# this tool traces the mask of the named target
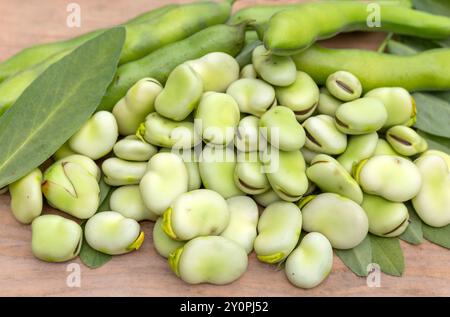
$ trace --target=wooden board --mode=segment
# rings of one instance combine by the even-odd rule
[[[66,285],[68,263],[52,264],[39,261],[32,256],[30,246],[31,233],[30,227],[19,224],[11,215],[8,195],[0,195],[0,286],[0,296],[171,296],[376,296],[417,296],[450,295],[450,251],[426,242],[419,246],[412,246],[402,242],[405,257],[406,269],[402,279],[382,274],[379,288],[367,287],[366,279],[356,277],[335,256],[333,271],[327,280],[317,288],[306,291],[293,287],[287,280],[283,271],[277,271],[274,267],[260,263],[251,254],[248,270],[241,279],[232,284],[224,286],[200,285],[193,286],[186,284],[175,277],[168,267],[165,260],[156,254],[153,248],[151,234],[153,224],[147,222],[142,225],[146,238],[142,248],[137,252],[117,257],[99,269],[91,270],[81,265],[81,288],[71,288]],[[1,0],[0,5],[0,62],[23,48],[34,44],[67,38],[96,28],[114,25],[142,12],[169,2],[161,0],[76,0],[81,7],[82,17],[82,27],[73,29],[66,27],[66,1],[50,0],[31,0],[27,1]],[[358,47],[375,49],[384,38],[384,34],[370,34],[356,33],[342,36],[327,42],[327,45],[337,47]],[[294,2],[285,0],[279,1],[257,1],[247,0],[237,2],[236,8],[259,3]],[[54,212],[49,207],[44,212]],[[81,263],[77,260],[69,263]]]

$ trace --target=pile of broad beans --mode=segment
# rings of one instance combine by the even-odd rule
[[[412,203],[422,221],[431,226],[440,227],[450,224],[450,155],[429,149],[427,143],[412,127],[417,115],[414,99],[404,87],[379,87],[368,90],[354,74],[343,70],[334,71],[318,83],[298,65],[299,56],[290,56],[328,31],[319,29],[290,41],[275,28],[290,31],[280,20],[285,14],[296,32],[302,11],[298,9],[287,10],[270,21],[264,43],[249,52],[250,63],[241,66],[233,56],[223,52],[212,52],[198,58],[184,61],[171,70],[164,85],[156,78],[137,78],[109,111],[98,111],[54,155],[55,162],[42,173],[38,168],[9,186],[12,213],[23,224],[32,224],[32,252],[38,259],[51,262],[67,261],[77,256],[83,243],[102,253],[117,255],[139,249],[144,239],[139,222],[154,221],[153,246],[177,276],[188,283],[228,284],[245,274],[249,254],[254,251],[259,261],[272,264],[283,263],[287,279],[296,287],[311,288],[321,283],[332,270],[333,249],[350,249],[358,245],[369,233],[383,237],[401,236],[409,224],[408,201]],[[116,187],[109,199],[109,211],[99,212],[101,177],[106,184]],[[57,215],[42,215],[43,196],[51,206],[85,222],[84,232],[79,223]],[[412,32],[421,26],[412,25],[401,29]],[[135,56],[130,53],[122,57],[125,61]],[[330,29],[340,29],[345,20]]]

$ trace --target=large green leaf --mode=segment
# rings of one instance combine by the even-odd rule
[[[417,245],[422,243],[423,241],[422,222],[421,220],[416,213],[414,209],[410,203],[407,203],[408,210],[409,214],[409,224],[407,228],[404,233],[399,238],[411,244]]]
[[[58,62],[52,65],[43,73],[28,87],[17,101],[0,119],[0,188],[20,178],[49,158],[68,138],[76,132],[95,110],[114,76],[125,36],[124,28],[114,28],[85,43]]]
[[[426,239],[431,242],[435,244],[439,245],[448,249],[450,249],[450,225],[444,226],[446,227],[436,228],[432,227],[425,224],[423,224],[423,234],[425,238]]]
[[[414,93],[413,96],[416,102],[417,110],[417,122],[415,123],[415,127],[427,133],[446,138],[450,138],[450,103],[429,93]]]
[[[387,274],[395,276],[401,276],[404,270],[404,259],[402,250],[398,238],[386,238],[375,236],[370,234],[370,239],[372,251],[372,259],[373,263],[377,263],[380,267],[381,271]]]
[[[436,136],[426,133],[422,131],[418,130],[418,134],[424,138],[427,141],[429,149],[439,150],[444,152],[450,155],[450,139]]]
[[[369,236],[365,236],[367,237],[357,246],[351,249],[347,250],[335,250],[336,254],[350,270],[359,276],[368,276],[367,268],[370,263],[372,263],[372,253],[370,240]]]

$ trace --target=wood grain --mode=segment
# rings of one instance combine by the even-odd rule
[[[366,280],[355,276],[335,256],[333,271],[327,280],[317,288],[306,291],[293,287],[287,280],[283,271],[277,271],[274,267],[260,263],[251,255],[248,270],[242,278],[230,285],[223,286],[201,285],[192,286],[184,283],[175,277],[168,267],[165,260],[157,255],[152,245],[151,231],[153,224],[147,222],[142,224],[146,238],[141,250],[125,255],[116,257],[106,265],[96,270],[91,270],[81,265],[81,288],[71,288],[66,285],[68,263],[58,264],[51,264],[39,261],[32,256],[30,245],[31,234],[30,227],[19,224],[12,216],[9,207],[9,195],[0,195],[0,291],[0,296],[205,296],[417,296],[450,295],[450,252],[442,248],[426,242],[419,246],[411,246],[402,242],[406,265],[405,275],[401,278],[382,275],[380,288],[371,288],[366,285]],[[114,25],[152,8],[160,6],[169,2],[161,0],[76,0],[82,11],[82,27],[73,29],[66,26],[66,4],[73,1],[49,0],[29,0],[25,1],[3,0],[0,3],[0,60],[4,60],[25,47],[39,43],[63,39],[83,33],[96,28]],[[383,34],[351,33],[326,42],[327,46],[342,47],[358,47],[375,49],[383,39]],[[236,8],[259,3],[296,2],[294,1],[247,1],[238,1]],[[49,207],[44,212],[54,212]]]

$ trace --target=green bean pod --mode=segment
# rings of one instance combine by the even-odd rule
[[[343,70],[353,73],[360,81],[365,92],[381,87],[402,87],[409,91],[450,90],[450,57],[450,49],[446,48],[429,50],[409,56],[401,56],[354,49],[329,49],[315,45],[307,50],[292,57],[298,69],[307,73],[319,84],[325,84],[327,77],[336,71]]]
[[[222,25],[211,26],[183,40],[167,45],[140,59],[123,65],[119,68],[113,81],[106,93],[98,109],[101,110],[109,110],[116,104],[119,99],[123,97],[131,86],[139,80],[145,77],[152,77],[164,84],[171,71],[177,66],[186,61],[196,59],[201,57],[208,53],[215,52],[223,52],[235,57],[240,51],[243,46],[245,34],[245,29],[246,23],[234,26]]]
[[[329,38],[341,32],[347,32],[360,30],[369,31],[387,31],[429,39],[444,39],[450,36],[450,18],[434,15],[400,6],[384,5],[379,5],[379,14],[383,19],[377,26],[376,21],[370,21],[370,14],[374,14],[366,3],[354,2],[339,2],[325,1],[323,2],[312,2],[300,5],[296,8],[282,11],[274,15],[270,20],[264,33],[264,45],[275,54],[284,56],[301,52],[318,40]]]
[[[0,82],[9,77],[25,69],[40,63],[47,59],[53,55],[66,50],[70,50],[93,38],[105,30],[102,29],[84,34],[68,40],[59,41],[37,45],[25,49],[0,64]],[[125,24],[142,23],[162,15],[167,12],[178,6],[178,4],[170,4],[139,15],[126,22]]]
[[[267,23],[273,15],[281,11],[298,8],[304,4],[298,3],[288,4],[282,3],[284,4],[278,4],[258,5],[246,7],[237,11],[233,14],[229,20],[229,23],[234,24],[239,23],[244,21],[253,20],[255,25],[263,25]],[[372,3],[378,3],[384,5],[394,5],[403,6],[408,8],[412,6],[410,0],[381,0],[377,1],[369,1]]]
[[[216,2],[207,1],[203,2],[196,2],[177,7],[160,16],[153,19],[147,23],[136,23],[127,27],[127,34],[126,41],[123,48],[120,63],[123,64],[141,58],[155,50],[163,46],[183,39],[209,26],[226,22],[230,14],[231,9],[231,5],[230,1]]]
[[[65,50],[49,57],[41,63],[37,64],[18,73],[4,81],[0,85],[0,116],[8,109],[13,105],[27,87],[42,73],[52,64],[60,60],[71,51]]]
[[[86,34],[86,37],[79,38],[75,38],[73,42],[71,42],[67,45],[62,45],[62,48],[58,48],[56,52],[29,66],[23,68],[5,81],[0,84],[0,115],[10,107],[30,84],[51,65],[55,63],[71,52],[77,47],[87,41],[102,33],[105,30],[99,30]],[[129,27],[126,25],[127,33],[127,38],[129,34]],[[23,62],[24,58],[21,57],[17,60]],[[136,78],[135,82],[141,78]],[[148,24],[147,22],[142,24]]]

